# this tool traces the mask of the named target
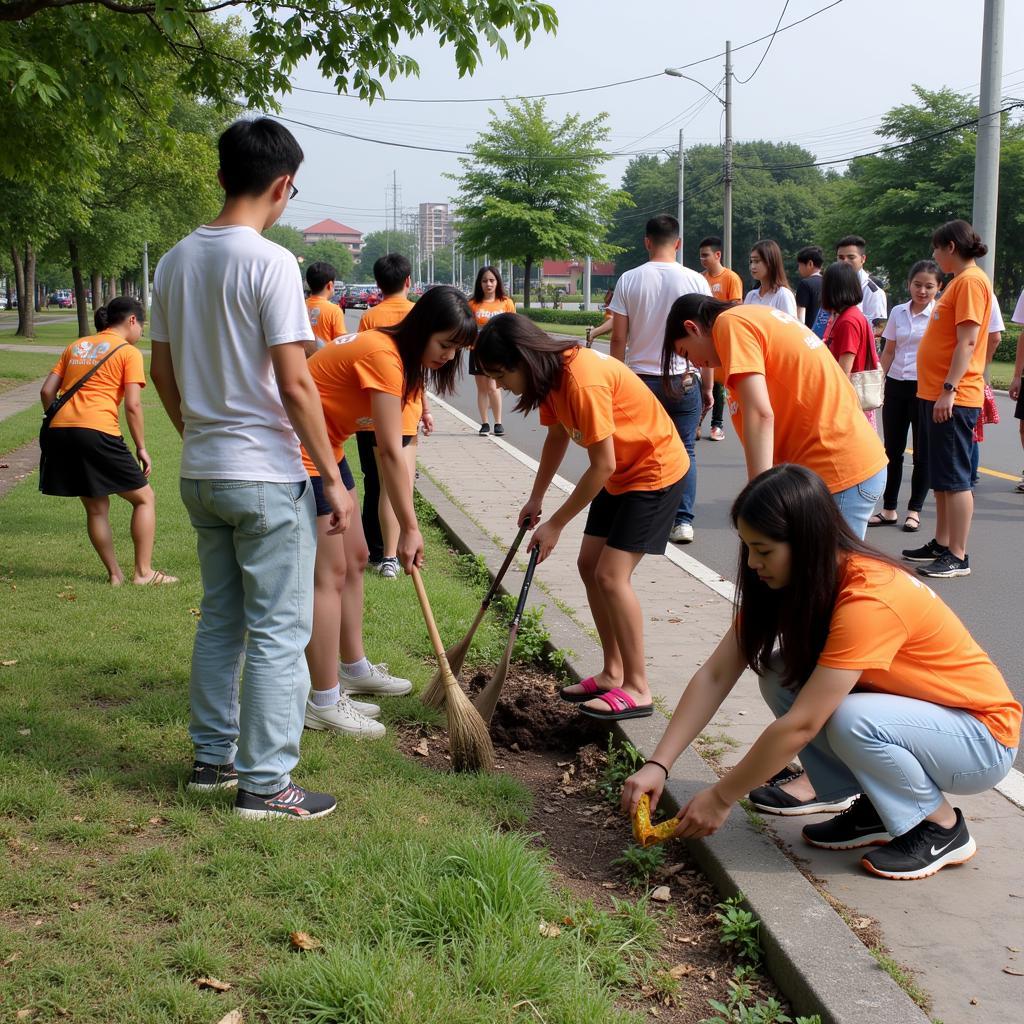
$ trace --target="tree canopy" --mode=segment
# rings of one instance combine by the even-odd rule
[[[544,100],[524,100],[516,105],[507,102],[501,115],[491,110],[489,124],[470,147],[471,157],[461,159],[463,174],[451,176],[458,183],[457,227],[463,252],[513,260],[525,264],[524,300],[528,306],[531,266],[536,259],[592,256],[606,259],[620,250],[604,240],[606,227],[616,210],[630,201],[624,193],[609,187],[599,168],[610,156],[602,147],[608,136],[606,113],[587,120],[573,114],[556,123],[546,116]]]

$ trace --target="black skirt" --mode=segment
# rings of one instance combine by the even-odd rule
[[[43,494],[74,497],[99,497],[136,490],[146,486],[148,482],[138,463],[131,455],[123,438],[92,429],[75,427],[49,427],[40,434],[41,453],[39,487]]]

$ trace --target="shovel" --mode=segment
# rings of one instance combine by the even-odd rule
[[[473,638],[521,544],[529,525],[528,522],[521,526],[513,543],[482,602],[474,620],[464,637],[445,651],[449,667],[456,678],[461,670]],[[434,709],[439,709],[443,706],[445,695],[444,681],[440,669],[435,675],[421,698],[423,704]]]
[[[516,608],[510,626],[509,637],[504,654],[494,674],[476,697],[474,704],[484,722],[489,724],[492,717],[507,675],[513,649],[539,555],[539,547],[534,547],[531,552]]]

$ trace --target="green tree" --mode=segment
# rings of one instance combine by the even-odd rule
[[[364,236],[359,261],[359,274],[368,281],[372,279],[372,268],[377,259],[390,252],[401,254],[410,260],[414,265],[417,257],[417,237],[414,232],[398,231],[373,231]]]
[[[290,225],[278,223],[266,229],[263,233],[265,237],[289,250],[297,257],[304,255],[307,246],[301,231]]]
[[[608,137],[606,113],[585,121],[575,113],[556,123],[546,117],[544,100],[523,100],[518,106],[507,102],[501,116],[493,111],[487,128],[470,147],[471,157],[462,159],[463,174],[451,176],[459,187],[457,224],[463,251],[508,259],[525,265],[524,304],[529,307],[531,266],[538,259],[591,256],[606,259],[621,250],[604,241],[605,229],[616,209],[629,202],[624,193],[611,189],[598,168],[610,157],[601,147]]]
[[[343,244],[337,241],[326,239],[311,244],[306,247],[303,254],[305,267],[315,262],[322,261],[327,262],[334,266],[338,276],[338,281],[351,281],[355,263],[351,251]]]

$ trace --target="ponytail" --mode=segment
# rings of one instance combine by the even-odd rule
[[[106,305],[96,308],[94,315],[94,323],[97,331],[102,331],[110,327],[117,327],[133,315],[141,325],[145,320],[145,311],[141,303],[137,299],[127,296],[117,296]]]

